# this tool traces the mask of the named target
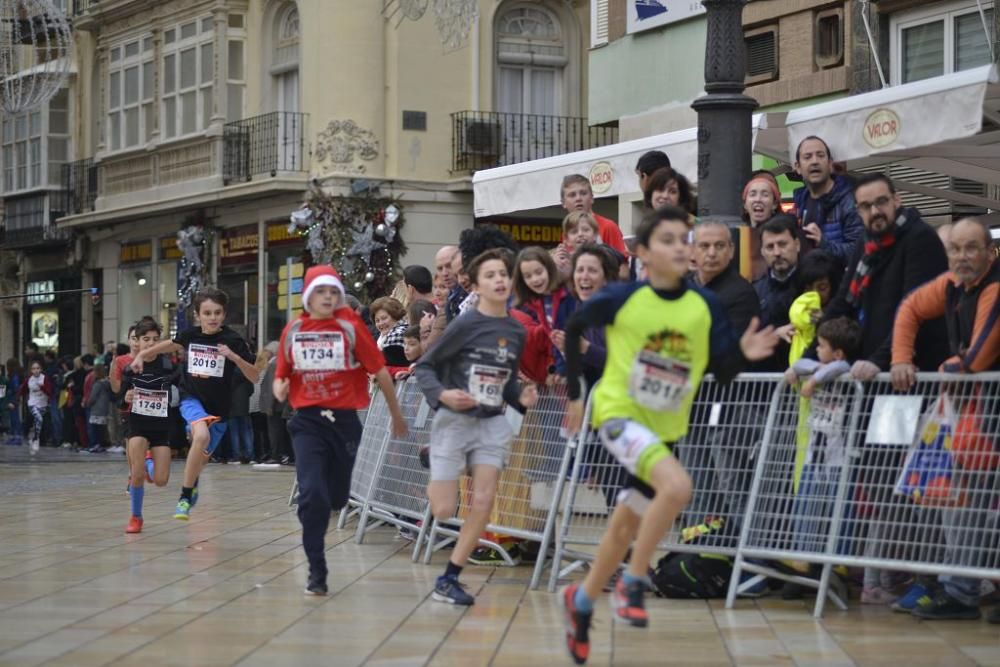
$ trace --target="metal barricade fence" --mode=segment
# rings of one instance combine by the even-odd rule
[[[419,525],[412,556],[414,561],[418,558],[421,545],[430,524],[430,511],[426,490],[430,471],[421,464],[419,455],[421,447],[429,446],[432,413],[415,379],[411,378],[397,384],[397,396],[402,413],[408,424],[409,432],[405,438],[398,438],[388,433],[371,475],[372,480],[367,497],[360,499],[361,509],[356,535],[356,543],[362,543],[366,532],[373,527],[385,523],[414,530]]]
[[[569,463],[565,453],[567,439],[563,432],[566,398],[565,385],[539,387],[539,401],[523,417],[510,408],[507,412],[515,433],[509,462],[501,474],[491,517],[486,530],[498,534],[539,542],[540,546],[530,585],[532,589],[537,588],[545,562],[556,514],[552,508],[559,500]],[[435,520],[428,536],[425,562],[429,562],[433,550],[440,545],[436,537],[441,534],[455,537],[468,511],[470,480],[466,477],[459,482],[460,496],[457,516],[445,525]],[[500,547],[488,541],[480,540],[480,544]]]
[[[740,528],[748,500],[756,453],[759,449],[774,391],[781,381],[779,374],[743,374],[727,385],[718,384],[711,375],[704,378],[692,407],[688,434],[673,449],[691,476],[694,488],[691,502],[660,546],[672,552],[689,551],[736,557]],[[548,589],[553,592],[560,578],[593,558],[587,551],[570,550],[569,546],[594,547],[599,544],[617,500],[617,494],[626,480],[626,472],[606,450],[593,432],[565,453],[567,466],[572,465],[572,472],[566,485],[565,500],[557,509],[561,515],[556,529],[554,563]],[[589,423],[593,400],[588,400],[585,423]],[[567,567],[559,569],[565,560],[571,561]]]
[[[864,385],[842,380],[813,398],[807,452],[796,471],[795,408],[798,394],[784,387],[769,418],[769,432],[756,473],[727,604],[732,604],[741,570],[772,574],[770,569],[746,562],[748,558],[797,561],[824,566],[819,581],[808,579],[819,590],[814,615],[822,613],[833,565],[840,565],[944,575],[949,584],[975,598],[980,579],[1000,579],[1000,475],[997,470],[1000,441],[1000,373],[973,375],[921,374],[910,392],[896,392],[886,374]]]

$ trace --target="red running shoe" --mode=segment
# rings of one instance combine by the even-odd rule
[[[625,584],[624,575],[616,583],[611,599],[616,619],[626,622],[635,627],[646,627],[648,623],[648,615],[644,607],[644,593],[645,587],[642,582],[635,582],[629,585]]]
[[[574,584],[567,587],[563,593],[563,601],[565,609],[566,638],[568,651],[576,664],[580,665],[585,664],[589,656],[589,631],[593,614],[580,612],[576,609],[574,599],[579,586]]]
[[[126,534],[133,534],[140,533],[142,529],[143,523],[143,519],[135,516],[131,516],[129,520],[128,524],[126,528]]]

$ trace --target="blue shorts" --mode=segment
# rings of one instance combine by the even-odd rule
[[[181,400],[180,407],[180,412],[186,424],[186,431],[190,434],[192,425],[201,421],[209,421],[210,440],[205,452],[206,456],[210,456],[218,446],[228,427],[228,423],[207,412],[202,404],[197,398],[186,397]]]

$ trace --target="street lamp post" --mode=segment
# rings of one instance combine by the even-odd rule
[[[702,0],[707,12],[707,35],[705,69],[705,95],[694,101],[692,106],[698,114],[698,214],[700,218],[724,222],[731,226],[741,225],[741,191],[751,171],[752,135],[752,113],[758,105],[757,101],[743,94],[745,89],[746,57],[743,38],[742,11],[746,0]]]

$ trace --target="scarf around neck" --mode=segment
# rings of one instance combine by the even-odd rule
[[[864,236],[863,254],[859,261],[854,275],[851,281],[846,299],[849,305],[856,308],[860,307],[865,293],[870,285],[873,272],[888,257],[890,249],[895,245],[900,227],[906,222],[905,216],[900,211],[894,224],[883,233],[877,236],[872,235],[866,230]]]

